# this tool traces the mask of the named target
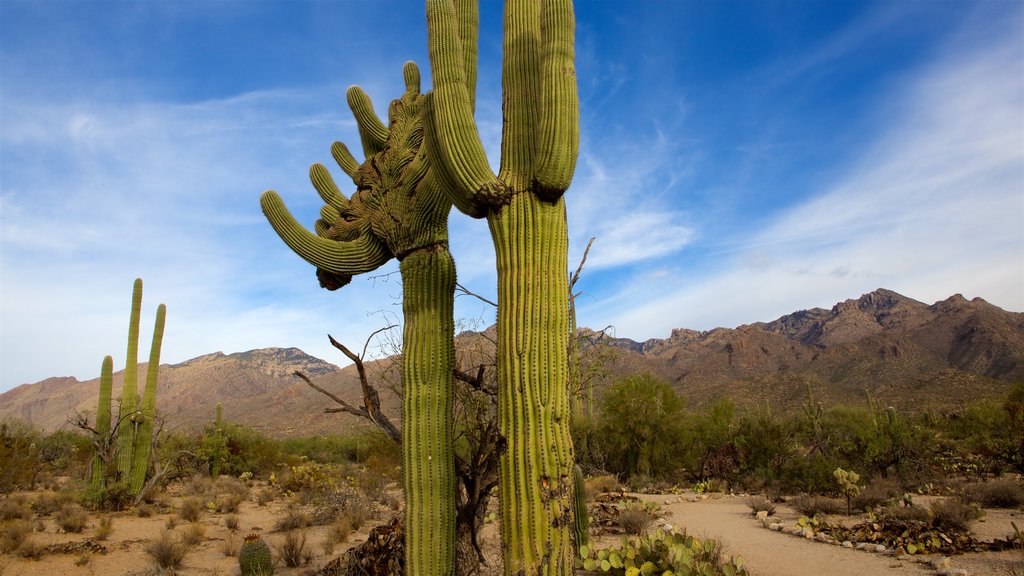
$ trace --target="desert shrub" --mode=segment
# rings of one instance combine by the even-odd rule
[[[107,539],[112,532],[112,519],[108,516],[102,516],[99,520],[94,535],[94,539],[98,541],[103,541]]]
[[[669,384],[648,374],[642,374],[620,380],[605,390],[600,402],[601,411],[597,426],[599,439],[612,469],[622,472],[627,479],[639,474],[656,477],[676,471],[682,466],[675,448],[679,443],[683,432],[681,423],[685,421],[683,401]]]
[[[965,495],[968,500],[984,507],[997,508],[1017,508],[1024,505],[1024,485],[1019,481],[1009,478],[1004,478],[969,486],[965,490]]]
[[[310,515],[306,512],[298,508],[290,508],[284,516],[275,521],[274,532],[283,532],[292,531],[300,528],[304,528],[311,525],[312,521]]]
[[[304,495],[303,497],[307,498],[314,494],[331,491],[336,485],[336,479],[342,476],[340,469],[334,465],[327,465],[314,462],[304,462],[298,465],[290,467],[289,471],[280,479],[279,484],[282,490],[296,494]]]
[[[969,530],[970,523],[982,517],[984,513],[976,505],[967,503],[957,498],[949,498],[934,501],[931,505],[932,525],[940,530],[964,532]]]
[[[238,530],[239,526],[239,519],[237,515],[233,514],[228,514],[230,515],[225,516],[224,521],[225,526],[228,530],[233,532]]]
[[[221,476],[213,483],[213,492],[217,494],[227,494],[239,496],[243,500],[249,497],[250,491],[249,486],[243,481],[238,478],[225,476]]]
[[[205,505],[201,499],[197,497],[189,497],[181,501],[178,514],[181,519],[190,522],[197,522],[205,509]]]
[[[219,513],[232,513],[237,512],[241,503],[245,498],[239,494],[220,494],[216,500],[216,511]]]
[[[62,508],[64,506],[76,502],[76,498],[75,494],[69,491],[61,491],[54,493],[45,493],[38,495],[32,503],[33,510],[40,516],[49,516]]]
[[[639,535],[645,532],[648,527],[653,521],[655,517],[651,510],[646,505],[635,503],[630,503],[620,510],[617,516],[617,523],[622,530],[627,534],[634,535]]]
[[[19,489],[30,489],[40,471],[38,445],[40,441],[40,436],[39,432],[26,423],[16,420],[6,420],[0,423],[0,494],[6,494]]]
[[[276,546],[279,556],[284,564],[289,567],[297,567],[309,563],[312,558],[312,554],[305,550],[306,542],[306,535],[304,531],[292,530],[285,533],[280,545]]]
[[[84,509],[79,504],[65,504],[59,511],[54,514],[54,518],[59,528],[65,532],[70,533],[80,533],[85,528],[88,516]]]
[[[789,505],[802,515],[809,517],[813,517],[817,515],[836,514],[842,513],[845,509],[845,504],[838,499],[817,495],[800,495],[789,501]]]
[[[27,537],[20,545],[15,552],[19,557],[27,559],[37,560],[43,557],[46,552],[46,546],[31,537]]]
[[[860,491],[852,500],[853,507],[862,510],[867,511],[878,507],[883,506],[900,498],[903,492],[899,483],[895,479],[878,477],[874,477]]]
[[[264,506],[276,498],[276,492],[273,488],[265,487],[255,492],[254,499],[258,506]]]
[[[147,518],[152,516],[154,512],[153,506],[145,504],[135,507],[135,515],[140,518]]]
[[[303,457],[309,460],[324,464],[364,463],[372,456],[400,457],[396,446],[382,431],[375,428],[348,435],[329,435],[284,439],[277,441],[281,451],[298,457]]]
[[[201,474],[193,474],[182,484],[182,495],[191,496],[204,497],[213,492],[214,482],[208,477]]]
[[[907,506],[894,504],[890,504],[876,509],[877,517],[884,522],[891,519],[903,522],[910,521],[928,523],[932,521],[932,512],[927,508],[918,504],[914,504]]]
[[[344,511],[341,516],[341,518],[347,521],[353,530],[359,531],[367,521],[372,518],[369,506],[352,506]]]
[[[395,454],[374,454],[367,459],[355,477],[355,483],[364,493],[374,500],[382,500],[385,496],[385,489],[388,484],[398,481],[401,468],[400,463]]]
[[[193,522],[184,528],[181,534],[181,542],[188,547],[192,547],[197,545],[203,541],[205,537],[205,529],[203,525],[197,522]]]
[[[237,536],[233,531],[222,541],[220,548],[221,551],[225,557],[233,557],[239,555],[240,545]]]
[[[27,520],[31,518],[32,514],[28,501],[23,495],[15,495],[6,498],[0,506],[0,521],[19,519]]]
[[[39,462],[46,472],[64,476],[80,477],[84,475],[85,470],[91,459],[93,452],[93,448],[89,437],[76,431],[61,430],[41,437],[37,444]]]
[[[185,556],[188,550],[187,546],[182,542],[172,536],[170,532],[163,532],[157,539],[148,543],[144,548],[145,551],[159,568],[166,570],[174,570],[181,567]]]
[[[350,519],[346,517],[343,517],[338,519],[330,525],[325,534],[322,546],[327,555],[332,554],[335,546],[346,541],[351,534],[353,529]]]
[[[17,550],[32,532],[32,525],[28,520],[18,519],[14,519],[0,524],[0,553],[12,553]]]
[[[616,477],[609,474],[604,474],[590,478],[585,480],[585,491],[588,500],[592,500],[596,494],[618,491],[621,487]]]
[[[754,496],[747,498],[746,503],[751,509],[752,513],[756,515],[758,512],[765,511],[770,515],[774,514],[776,508],[775,504],[766,498],[761,496]]]

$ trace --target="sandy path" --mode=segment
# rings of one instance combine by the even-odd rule
[[[670,514],[667,519],[672,525],[682,527],[695,536],[715,538],[724,544],[726,555],[740,555],[752,576],[798,576],[818,575],[841,576],[873,576],[935,574],[933,570],[915,562],[900,561],[891,557],[814,542],[768,530],[758,524],[742,497],[726,496],[693,502],[678,502],[679,497],[643,496],[648,500],[657,502]],[[795,524],[796,515],[780,507],[776,514],[789,525]]]

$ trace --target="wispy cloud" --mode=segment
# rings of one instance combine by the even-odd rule
[[[936,301],[957,292],[983,297],[1007,309],[1024,310],[1024,93],[1019,29],[968,52],[952,51],[900,85],[897,92],[879,100],[895,104],[878,111],[877,137],[865,146],[864,152],[840,179],[812,199],[785,212],[743,238],[722,243],[717,271],[698,280],[677,269],[660,282],[635,281],[617,295],[581,308],[588,317],[602,316],[618,327],[620,335],[643,337],[666,333],[673,327],[709,328],[771,318],[810,305],[826,305],[883,286],[922,300]]]

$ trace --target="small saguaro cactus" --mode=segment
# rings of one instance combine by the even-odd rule
[[[499,430],[509,445],[501,459],[499,493],[504,574],[569,575],[573,570],[570,524],[573,450],[570,432],[569,372],[568,237],[564,194],[571,183],[578,152],[578,98],[574,59],[574,14],[571,0],[509,0],[505,1],[502,73],[502,133],[499,172],[491,170],[474,120],[479,9],[477,0],[427,0],[428,48],[434,86],[427,140],[429,159],[438,165],[444,188],[458,209],[474,218],[486,218],[495,250],[498,281],[497,352]]]
[[[574,531],[575,542],[577,553],[582,546],[586,546],[589,542],[589,514],[586,502],[585,482],[584,475],[580,466],[576,464],[573,469],[574,473],[573,500],[574,504],[574,523],[573,525]]]
[[[271,551],[267,543],[255,534],[250,534],[245,537],[239,549],[239,563],[241,576],[271,576],[273,573],[273,567]]]
[[[95,444],[95,452],[92,467],[91,487],[94,493],[100,495],[107,485],[107,473],[108,459],[111,454],[111,407],[113,359],[109,355],[104,357],[101,367],[100,386],[100,392],[97,410],[95,432],[92,439]]]
[[[453,321],[455,266],[447,247],[447,218],[451,207],[423,147],[426,106],[429,95],[420,94],[420,70],[410,61],[404,68],[406,92],[389,106],[389,123],[387,127],[375,116],[369,97],[358,87],[349,88],[347,97],[359,128],[366,160],[360,165],[339,141],[330,148],[336,161],[358,188],[351,198],[345,198],[324,166],[315,163],[310,169],[311,181],[325,202],[313,234],[294,221],[277,194],[269,190],[260,198],[263,211],[282,240],[301,257],[315,266],[322,286],[334,290],[348,283],[354,275],[372,271],[393,257],[399,260],[403,287],[403,388],[402,446],[406,512],[405,570],[407,574],[451,574],[455,563],[456,518],[452,412],[453,401],[454,327]]]

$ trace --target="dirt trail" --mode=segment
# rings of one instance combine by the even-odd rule
[[[692,502],[673,496],[643,496],[644,499],[659,503],[670,514],[666,520],[674,526],[681,527],[694,536],[715,538],[724,544],[726,555],[740,555],[752,576],[800,576],[817,575],[840,576],[874,576],[936,574],[933,570],[917,562],[901,561],[891,557],[814,542],[768,530],[758,525],[743,497],[725,496]],[[789,525],[795,524],[797,515],[781,507],[776,512]]]

